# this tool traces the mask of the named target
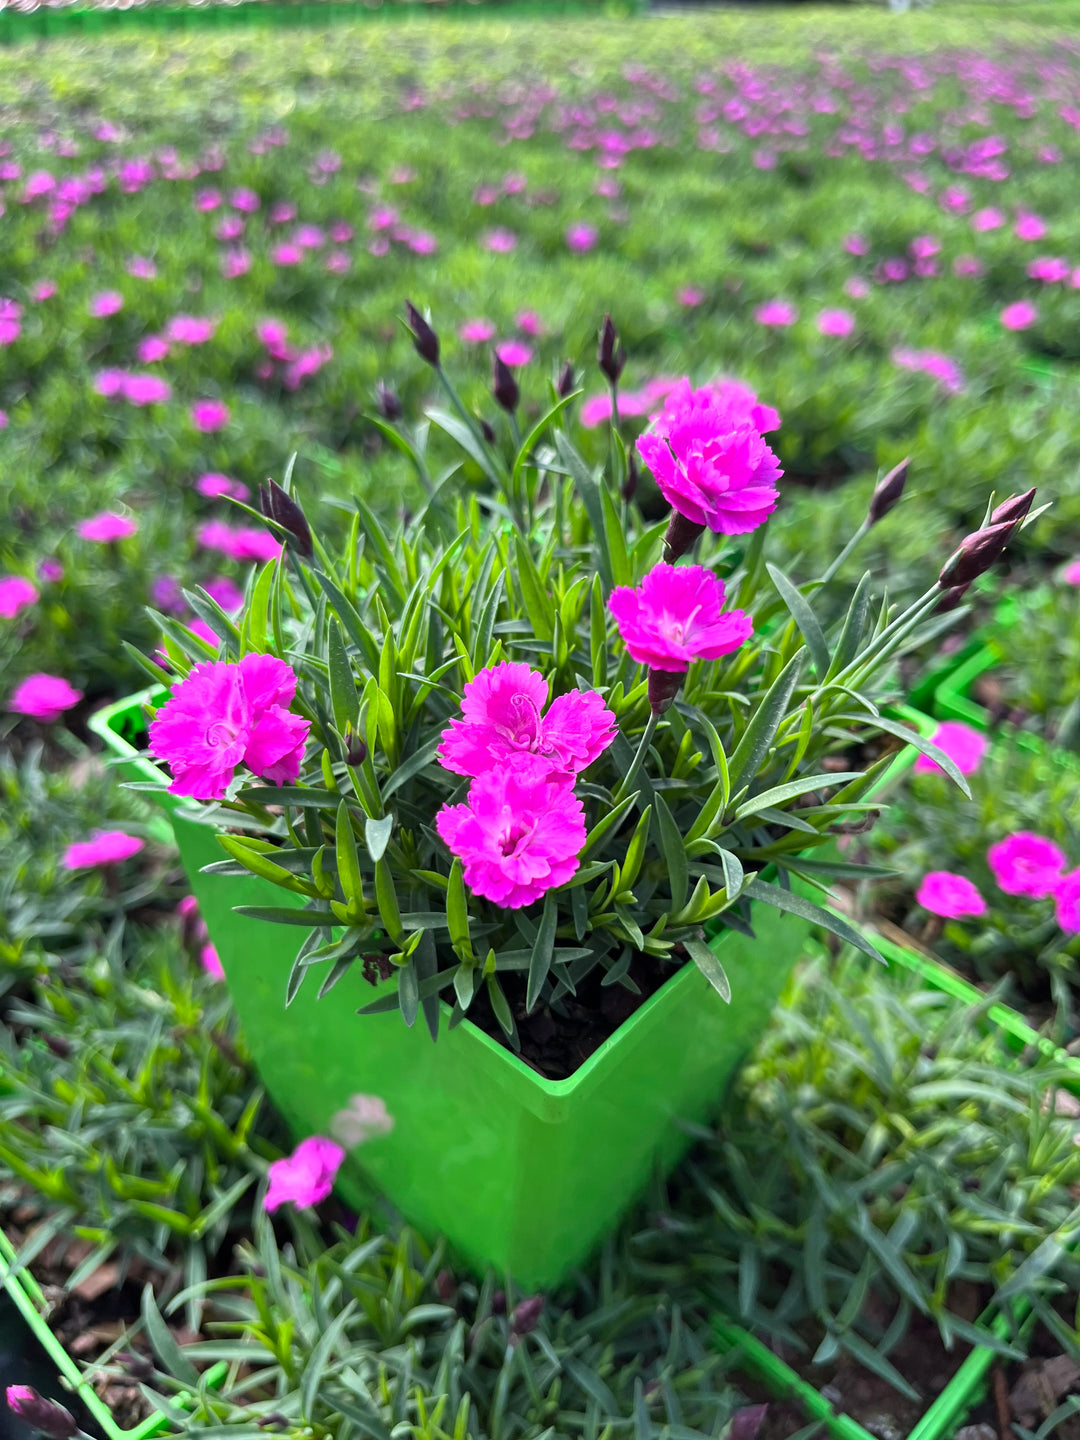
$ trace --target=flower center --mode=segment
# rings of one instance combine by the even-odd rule
[[[530,833],[530,827],[512,819],[503,828],[498,838],[499,849],[504,857],[509,857],[515,854],[522,841],[526,839]]]
[[[228,747],[234,743],[239,732],[224,721],[218,719],[206,729],[204,739],[208,745],[218,747]]]
[[[509,714],[505,723],[496,727],[499,735],[520,751],[533,751],[540,736],[541,723],[539,711],[534,702],[526,695],[517,692],[511,699],[508,708]]]

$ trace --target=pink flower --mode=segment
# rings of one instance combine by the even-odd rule
[[[583,806],[564,777],[553,775],[547,762],[538,756],[521,755],[475,777],[470,787],[467,803],[442,807],[435,819],[436,830],[451,852],[463,861],[465,882],[474,893],[505,909],[523,908],[573,877],[579,866],[579,856],[587,838]]]
[[[1060,880],[1067,856],[1052,841],[1028,831],[1019,831],[988,847],[987,860],[998,885],[1006,894],[1041,899],[1053,893]]]
[[[1028,264],[1026,268],[1028,277],[1049,284],[1059,283],[1067,279],[1071,274],[1072,268],[1069,262],[1060,257],[1040,257]]]
[[[139,528],[137,522],[131,518],[112,512],[102,512],[80,523],[76,528],[76,532],[81,538],[103,544],[113,543],[135,534]]]
[[[241,248],[228,250],[222,257],[221,264],[222,275],[227,279],[238,279],[251,269],[252,259],[249,252]]]
[[[222,195],[215,189],[204,189],[197,192],[194,198],[194,205],[199,212],[206,213],[213,211],[219,208],[222,202]]]
[[[276,201],[269,211],[269,219],[272,224],[284,224],[291,223],[296,217],[298,213],[298,207],[291,201]]]
[[[697,658],[716,659],[737,649],[752,634],[752,621],[744,611],[723,611],[725,592],[723,583],[709,570],[700,566],[674,566],[661,562],[654,566],[638,588],[616,587],[607,602],[632,659],[653,669],[681,674]]]
[[[524,310],[517,313],[515,317],[515,324],[522,333],[533,338],[538,338],[544,333],[544,327],[541,318],[535,310]]]
[[[965,877],[946,871],[928,872],[922,880],[915,897],[918,904],[932,913],[945,918],[957,919],[984,915],[987,908],[985,901],[973,883]]]
[[[183,608],[183,603],[181,587],[179,581],[171,575],[163,575],[154,579],[150,588],[150,598],[152,603],[157,609],[173,613],[179,613]]]
[[[497,228],[481,236],[481,243],[484,248],[493,253],[509,253],[516,249],[517,243],[517,236],[511,231],[504,228]]]
[[[354,227],[345,221],[336,221],[329,226],[328,233],[330,240],[336,245],[343,245],[349,243],[354,237]]]
[[[348,252],[341,250],[333,250],[325,257],[324,266],[327,271],[337,274],[345,273],[351,268],[352,259]]]
[[[573,253],[587,253],[596,247],[599,239],[599,231],[595,226],[582,222],[577,222],[567,227],[564,237],[568,249]]]
[[[855,318],[849,310],[839,309],[822,309],[817,318],[817,327],[820,333],[825,336],[845,337],[851,334],[855,327]]]
[[[207,943],[200,948],[199,957],[202,968],[206,974],[216,981],[224,981],[226,977],[223,966],[215,946],[211,943]]]
[[[306,224],[298,227],[293,236],[293,243],[302,249],[318,249],[325,244],[326,237],[322,228],[312,224]]]
[[[118,864],[144,849],[144,840],[124,832],[98,830],[93,832],[89,840],[70,845],[63,856],[62,865],[67,870]]]
[[[250,495],[249,487],[240,482],[232,479],[226,475],[215,472],[207,472],[197,478],[195,485],[197,492],[207,498],[214,498],[229,496],[245,501]]]
[[[496,332],[496,328],[493,322],[483,318],[474,318],[464,322],[459,329],[459,338],[466,344],[483,344],[490,340]]]
[[[525,365],[533,358],[533,352],[531,347],[522,341],[511,339],[500,343],[495,347],[497,356],[509,367],[516,368]]]
[[[128,274],[135,278],[151,280],[157,276],[157,267],[155,262],[150,258],[137,255],[133,255],[128,260],[126,266]]]
[[[637,449],[652,472],[661,491],[675,510],[692,521],[726,535],[750,533],[766,520],[778,503],[776,484],[782,473],[775,456],[754,424],[745,402],[740,406],[716,389],[691,390],[685,380],[670,395],[663,412],[637,441]]]
[[[14,619],[21,610],[33,604],[39,597],[39,592],[30,580],[18,575],[0,576],[0,619]]]
[[[985,735],[962,722],[946,721],[939,724],[931,737],[932,742],[950,758],[963,775],[972,774],[977,770],[988,748],[988,741]],[[916,773],[942,772],[940,765],[927,755],[919,754],[913,767]]]
[[[9,423],[9,418],[6,411],[0,409],[0,431],[1,431],[7,428]]]
[[[37,282],[30,289],[30,299],[38,303],[46,301],[56,295],[58,286],[54,280],[44,279]]]
[[[167,402],[171,397],[171,386],[162,377],[146,374],[129,373],[124,379],[120,392],[132,405],[141,406]]]
[[[843,238],[843,248],[849,253],[856,256],[864,256],[869,252],[870,246],[865,236],[857,233],[852,233]]]
[[[954,260],[952,266],[953,274],[960,278],[977,277],[985,273],[985,268],[983,264],[977,257],[968,255],[960,255]]]
[[[438,248],[438,242],[434,235],[425,231],[412,231],[405,239],[406,246],[415,254],[427,255],[435,253]]]
[[[287,1202],[301,1207],[315,1206],[330,1195],[337,1174],[345,1158],[345,1150],[334,1141],[321,1136],[311,1136],[300,1143],[291,1155],[271,1163],[268,1168],[269,1185],[264,1200],[264,1208],[269,1214]]]
[[[787,327],[795,323],[798,318],[798,310],[788,302],[776,299],[755,308],[754,317],[757,323],[766,327]]]
[[[1014,234],[1018,239],[1026,241],[1035,241],[1041,239],[1045,236],[1047,229],[1045,222],[1036,214],[1020,210],[1014,228]]]
[[[222,799],[241,762],[255,774],[275,784],[296,783],[310,722],[288,711],[296,690],[296,674],[282,661],[270,655],[251,653],[236,664],[218,661],[199,663],[174,690],[171,699],[157,711],[149,732],[150,752],[169,764],[174,776],[169,793],[201,799]]]
[[[54,721],[66,710],[76,705],[83,697],[83,692],[76,690],[64,679],[44,673],[34,673],[20,683],[9,702],[8,709],[12,712],[29,716],[47,723]]]
[[[287,267],[299,265],[304,261],[304,250],[295,244],[285,242],[274,247],[270,253],[271,262],[280,267]]]
[[[38,574],[41,579],[49,583],[58,583],[64,579],[65,572],[62,564],[53,557],[45,557],[38,566]]]
[[[160,335],[149,335],[140,340],[136,347],[136,356],[140,363],[145,364],[156,363],[166,358],[169,353],[169,343]]]
[[[855,276],[845,282],[844,288],[846,293],[853,299],[863,299],[870,293],[870,285],[863,277]]]
[[[14,343],[18,338],[21,332],[21,324],[22,308],[16,301],[0,297],[0,346]]]
[[[550,770],[572,775],[583,771],[614,741],[616,720],[596,692],[572,691],[553,700],[545,716],[540,715],[548,699],[548,684],[541,674],[522,662],[505,661],[481,671],[464,688],[461,719],[453,719],[442,733],[442,743],[437,754],[443,767],[457,774],[475,776],[500,765],[517,754],[532,754],[544,760]]]
[[[216,653],[221,643],[220,638],[202,617],[195,616],[189,618],[184,622],[189,630],[205,643]]]
[[[972,215],[970,223],[973,230],[977,232],[985,232],[1004,226],[1006,222],[1006,216],[1001,210],[993,207],[989,207],[978,210]]]
[[[104,291],[91,299],[89,309],[91,315],[97,318],[104,318],[119,312],[124,307],[124,297],[119,291]]]
[[[1080,556],[1067,564],[1062,573],[1062,579],[1064,583],[1076,586],[1080,586]]]
[[[1057,922],[1063,930],[1069,933],[1080,933],[1080,867],[1063,876],[1059,881],[1053,891]]]
[[[703,304],[706,298],[706,292],[698,286],[685,286],[678,289],[676,293],[677,303],[687,308],[694,308]]]
[[[195,402],[191,407],[190,413],[192,422],[199,431],[206,433],[215,432],[224,428],[229,422],[230,412],[226,404],[220,400],[204,399]]]
[[[177,315],[170,320],[166,328],[165,335],[168,341],[192,346],[202,344],[212,338],[218,323],[213,319],[183,315]]]
[[[246,213],[255,213],[260,207],[261,201],[257,193],[245,186],[234,191],[230,197],[229,203],[231,207]]]
[[[230,577],[220,576],[206,582],[202,587],[211,598],[227,613],[232,613],[240,609],[244,601],[244,594]]]
[[[1020,300],[1007,305],[1000,313],[1000,320],[1003,326],[1009,330],[1018,331],[1028,329],[1038,321],[1038,308],[1029,300]]]
[[[500,199],[500,190],[494,185],[488,184],[478,186],[474,192],[473,199],[475,204],[485,208],[495,204]]]

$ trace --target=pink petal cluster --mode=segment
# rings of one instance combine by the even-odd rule
[[[1080,556],[1067,564],[1062,572],[1062,580],[1067,584],[1075,586],[1080,586]]]
[[[282,546],[268,531],[253,527],[232,527],[223,521],[211,520],[200,526],[196,533],[197,542],[203,548],[214,549],[234,560],[264,562],[280,557]]]
[[[35,603],[39,597],[39,592],[30,580],[18,575],[0,576],[0,619],[14,619],[21,610]]]
[[[1057,921],[1061,928],[1068,933],[1080,933],[1080,867],[1061,877],[1054,891],[1055,910]]]
[[[4,346],[14,343],[18,338],[21,332],[22,307],[19,303],[13,300],[0,297],[0,346]]]
[[[534,355],[531,347],[523,341],[512,339],[499,343],[495,348],[496,353],[503,363],[509,367],[515,368],[528,364]]]
[[[934,871],[924,876],[916,893],[916,901],[927,910],[941,917],[955,919],[981,916],[986,912],[987,904],[974,884],[965,877],[946,871]]]
[[[252,653],[237,663],[214,661],[196,665],[176,687],[170,700],[158,710],[149,730],[149,751],[170,766],[174,776],[169,793],[206,800],[223,798],[240,764],[274,784],[294,783],[298,776],[310,722],[288,711],[296,691],[296,676],[287,664],[273,656]]]
[[[208,942],[200,948],[199,955],[200,964],[204,972],[217,982],[225,980],[225,971],[216,948],[213,944]]]
[[[112,512],[102,512],[80,523],[75,529],[80,538],[103,544],[115,543],[136,533],[139,526],[134,519]]]
[[[195,483],[195,488],[199,494],[207,498],[216,498],[227,496],[246,501],[250,495],[249,487],[244,484],[218,472],[208,472],[199,476]]]
[[[463,322],[458,331],[459,337],[466,344],[483,344],[493,338],[496,332],[496,328],[493,322],[484,318],[475,318]]]
[[[599,232],[596,227],[587,223],[579,222],[570,225],[565,232],[565,241],[568,249],[573,253],[587,253],[595,248],[599,239]]]
[[[942,388],[950,393],[960,393],[964,388],[963,376],[957,364],[951,357],[936,351],[921,351],[905,347],[897,347],[891,353],[892,362],[902,368],[927,374],[938,381]]]
[[[785,328],[794,324],[798,318],[798,309],[788,302],[777,299],[767,302],[757,307],[754,312],[754,319],[761,326],[771,328]]]
[[[958,720],[939,723],[930,740],[953,761],[963,775],[973,774],[978,768],[988,748],[987,736]],[[914,769],[917,773],[941,773],[941,766],[929,756],[920,753],[915,762]]]
[[[850,335],[855,327],[855,317],[846,309],[837,308],[821,310],[817,318],[817,328],[822,335],[842,338]]]
[[[31,717],[47,723],[57,720],[65,710],[72,708],[83,698],[83,692],[75,689],[63,678],[39,672],[26,677],[17,687],[8,703],[9,711]]]
[[[169,342],[193,346],[204,344],[213,337],[217,327],[217,321],[210,318],[185,315],[176,315],[169,321],[165,331],[165,337]]]
[[[779,499],[776,483],[782,473],[776,458],[753,421],[750,408],[711,388],[693,391],[685,381],[671,393],[662,413],[637,441],[637,448],[671,507],[690,520],[725,535],[745,534],[759,527],[774,510]]]
[[[67,848],[62,860],[63,867],[69,870],[118,864],[143,850],[145,841],[121,831],[96,830],[88,840],[74,843]]]
[[[171,397],[171,388],[167,381],[158,376],[116,369],[106,369],[98,372],[95,378],[95,390],[105,398],[121,398],[136,406],[142,406],[167,402]],[[148,337],[139,344],[139,358],[155,355],[157,347],[152,342],[158,337]],[[153,363],[149,359],[144,363]]]
[[[700,566],[674,566],[662,562],[653,567],[638,588],[616,587],[607,602],[632,659],[653,669],[676,673],[685,672],[694,659],[717,659],[740,647],[753,631],[752,619],[743,611],[724,611],[725,587],[712,571]]]
[[[657,404],[679,383],[672,377],[659,377],[648,382],[639,390],[622,389],[618,391],[617,405],[620,418],[634,418],[652,414]],[[591,429],[610,420],[612,413],[612,402],[610,389],[600,394],[589,397],[581,404],[580,421],[584,428]]]
[[[199,431],[209,433],[221,430],[228,424],[230,417],[229,408],[224,402],[212,399],[204,399],[194,402],[190,411],[192,422]]]
[[[463,861],[465,883],[476,894],[505,909],[523,908],[543,896],[548,890],[567,882],[577,872],[586,838],[584,810],[567,777],[552,772],[546,760],[537,755],[522,754],[473,778],[466,803],[444,806],[436,817],[436,829],[452,853]]]
[[[616,720],[598,693],[573,691],[554,699],[548,708],[549,685],[542,675],[522,662],[505,661],[481,671],[464,688],[461,719],[455,718],[443,732],[437,756],[444,768],[461,775],[476,777],[520,754],[540,757],[552,771],[573,777],[588,767],[615,740]]]
[[[1041,899],[1053,893],[1058,885],[1066,862],[1066,856],[1054,842],[1032,832],[1019,831],[988,847],[987,860],[998,886],[1006,894]]]
[[[1020,300],[1012,303],[1003,308],[999,317],[1002,325],[1007,329],[1017,331],[1028,329],[1038,321],[1038,310],[1032,301]]]
[[[92,298],[89,306],[90,314],[97,318],[104,318],[119,312],[124,307],[124,297],[119,291],[105,291]]]
[[[345,1158],[345,1150],[333,1140],[320,1136],[311,1136],[301,1142],[291,1155],[271,1163],[268,1168],[269,1183],[264,1199],[264,1208],[269,1214],[287,1202],[300,1207],[314,1206],[329,1196],[338,1172]]]
[[[517,236],[510,230],[503,228],[497,228],[486,233],[481,240],[481,245],[491,253],[509,253],[517,248]]]

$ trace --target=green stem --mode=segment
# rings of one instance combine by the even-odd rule
[[[630,768],[621,783],[613,799],[613,805],[619,804],[631,790],[633,783],[641,769],[657,727],[659,718],[655,713],[651,713]]]
[[[501,484],[505,482],[505,467],[497,453],[492,451],[475,420],[462,403],[441,366],[435,367],[438,379],[456,411],[470,430],[492,467],[489,475],[492,480]]]
[[[844,563],[871,528],[870,520],[865,520],[836,557],[822,576],[811,584],[822,588],[834,577]]]

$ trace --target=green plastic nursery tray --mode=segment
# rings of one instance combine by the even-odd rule
[[[46,1320],[47,1304],[35,1279],[28,1269],[16,1267],[17,1253],[5,1235],[0,1231],[0,1389],[12,1384],[27,1384],[70,1409],[84,1430],[105,1440],[149,1440],[173,1428],[167,1416],[156,1412],[130,1430],[119,1426],[78,1365],[56,1337]],[[37,1433],[3,1409],[0,1430],[7,1440],[28,1440]],[[228,1367],[221,1362],[207,1371],[202,1383],[212,1389],[221,1385]],[[191,1408],[192,1397],[182,1393],[172,1400],[179,1409]]]

